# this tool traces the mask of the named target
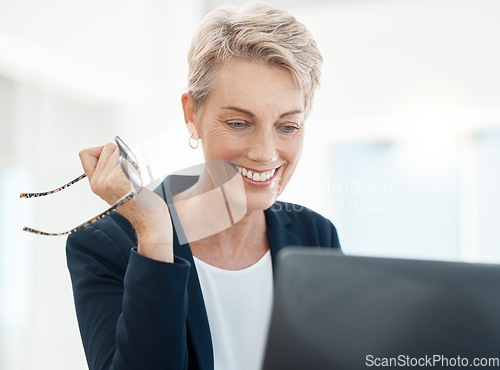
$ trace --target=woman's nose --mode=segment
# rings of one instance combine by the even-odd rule
[[[254,161],[259,162],[264,164],[274,162],[277,158],[277,149],[274,134],[268,130],[260,130],[251,138],[251,142],[249,143],[248,158]]]

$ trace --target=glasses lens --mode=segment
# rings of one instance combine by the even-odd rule
[[[138,168],[138,160],[128,146],[117,136],[115,136],[115,141],[120,151],[120,155],[123,157],[134,166]]]
[[[143,183],[142,178],[138,169],[136,166],[123,157],[120,157],[120,164],[125,174],[128,178],[131,183],[132,187],[135,192],[139,192],[143,185]]]

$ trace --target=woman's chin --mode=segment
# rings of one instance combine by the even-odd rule
[[[247,196],[247,209],[250,211],[261,211],[265,210],[269,208],[273,205],[276,200],[276,197],[262,194],[263,195],[261,195],[252,194]]]
[[[245,200],[240,199],[236,199],[228,197],[228,205],[232,215],[233,221],[236,222],[243,218],[247,212],[258,211],[263,211],[269,208],[273,205],[277,198],[268,195],[266,196],[262,195],[248,194],[247,195]]]

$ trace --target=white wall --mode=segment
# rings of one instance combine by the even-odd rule
[[[23,0],[14,2],[0,1],[0,125],[1,139],[0,176],[2,196],[0,260],[11,268],[1,274],[0,369],[85,369],[86,364],[76,322],[69,276],[66,266],[64,237],[45,238],[21,232],[22,226],[30,226],[51,231],[62,231],[90,218],[106,206],[90,192],[85,181],[46,199],[19,199],[19,192],[48,190],[61,185],[82,173],[77,153],[81,148],[104,144],[118,134],[128,143],[134,145],[164,129],[183,124],[180,97],[186,84],[186,55],[193,30],[202,15],[200,1],[177,2],[160,0],[134,1],[44,1]]]
[[[458,242],[452,249],[439,253],[440,246],[431,243],[440,236],[431,233],[425,247],[418,252],[421,259],[436,256],[446,259],[478,260],[480,256],[476,172],[474,136],[483,131],[500,125],[500,47],[498,42],[500,2],[493,0],[418,0],[398,1],[383,0],[379,1],[336,1],[321,3],[317,7],[296,5],[290,10],[311,29],[324,55],[323,81],[310,120],[302,162],[285,195],[287,199],[303,202],[327,215],[339,226],[345,224],[346,214],[332,209],[330,195],[342,176],[331,168],[332,154],[339,145],[356,145],[362,143],[390,143],[404,146],[402,164],[414,178],[413,183],[433,186],[432,174],[447,171],[452,162],[459,165],[458,184],[460,189]],[[339,230],[345,252],[352,253],[416,256],[412,244],[402,241],[386,246],[382,252],[379,244],[354,245],[355,233],[363,233],[362,223],[349,227],[354,231]],[[433,215],[436,204],[427,204],[428,215],[413,214],[410,208],[399,218],[422,224],[421,218]],[[399,224],[391,224],[383,235],[373,236],[388,240]],[[493,260],[500,260],[497,252]]]

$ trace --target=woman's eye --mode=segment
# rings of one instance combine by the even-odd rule
[[[279,126],[279,130],[286,133],[293,133],[300,129],[298,127],[294,125],[284,125],[280,127]]]
[[[232,122],[226,122],[226,126],[227,125],[232,128],[239,129],[245,128],[248,125],[244,122],[234,121]]]

